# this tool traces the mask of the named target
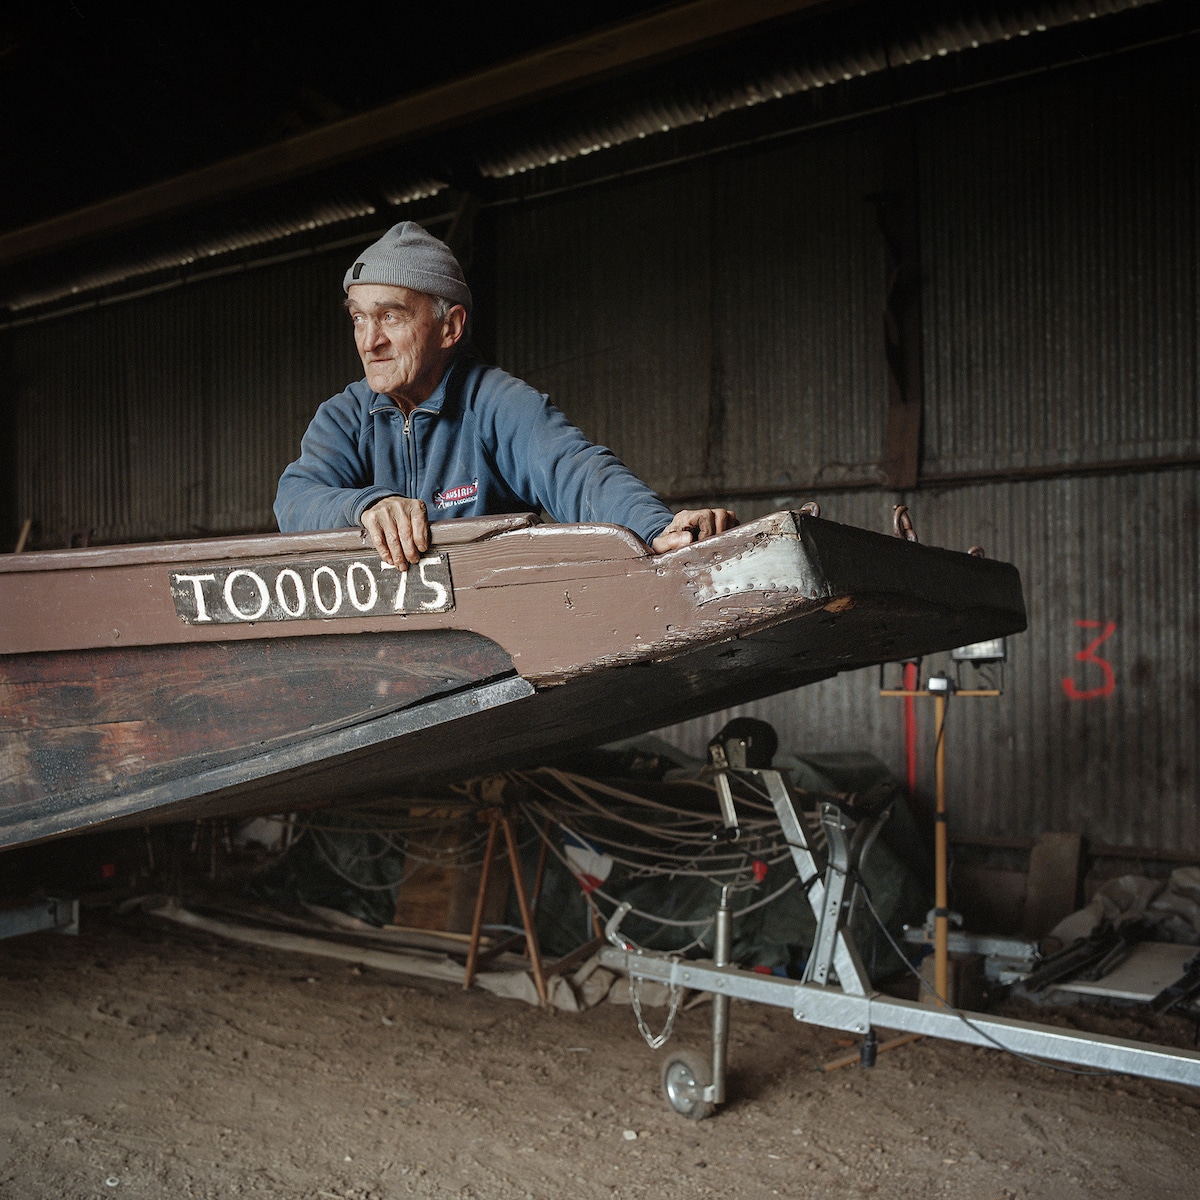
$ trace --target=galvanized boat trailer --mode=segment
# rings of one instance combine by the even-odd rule
[[[1102,1073],[1126,1074],[1200,1087],[1200,1053],[982,1014],[897,999],[873,991],[848,928],[860,887],[857,865],[887,812],[858,812],[831,801],[821,802],[818,816],[829,846],[822,874],[788,783],[779,771],[745,766],[746,743],[731,738],[710,748],[722,814],[731,840],[735,840],[738,826],[729,777],[741,777],[755,792],[769,797],[783,830],[818,925],[814,945],[801,981],[760,974],[729,964],[732,926],[727,888],[715,913],[713,960],[693,961],[636,947],[619,932],[630,906],[622,904],[606,924],[609,945],[600,950],[601,964],[628,975],[634,998],[638,980],[667,984],[675,1007],[684,989],[712,993],[712,1059],[684,1050],[669,1052],[662,1068],[663,1093],[672,1110],[695,1121],[707,1117],[725,1098],[730,999],[734,997],[791,1010],[797,1020],[865,1036],[863,1063],[872,1066],[876,1027],[1009,1051],[1018,1055],[1059,1062]],[[669,1034],[668,1028],[651,1045],[657,1049]]]

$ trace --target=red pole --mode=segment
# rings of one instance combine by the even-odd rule
[[[906,779],[910,804],[916,798],[917,776],[916,741],[917,737],[915,703],[915,698],[907,695],[904,699],[905,760],[906,766]],[[905,663],[904,668],[904,689],[911,692],[916,689],[918,682],[918,669],[916,663]]]

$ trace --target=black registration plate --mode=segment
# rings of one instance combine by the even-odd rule
[[[455,603],[447,554],[429,554],[405,571],[385,568],[377,556],[350,556],[255,563],[207,565],[170,573],[170,582],[176,613],[187,624],[247,624],[262,621],[322,620],[452,611]]]

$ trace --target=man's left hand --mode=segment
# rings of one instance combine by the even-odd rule
[[[652,549],[657,555],[689,545],[733,528],[739,524],[735,512],[719,508],[715,509],[685,510],[677,513],[672,521],[652,543]]]

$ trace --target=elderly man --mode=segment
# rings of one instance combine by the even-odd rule
[[[675,515],[606,448],[594,445],[536,390],[498,369],[478,364],[459,350],[473,301],[460,266],[446,245],[411,221],[394,227],[360,255],[345,275],[346,304],[366,376],[320,406],[302,441],[300,457],[283,471],[274,508],[281,532],[363,526],[382,562],[404,570],[430,548],[429,519],[544,510],[559,522],[613,522],[629,527],[661,554],[736,525],[736,515],[724,509],[687,510]]]

